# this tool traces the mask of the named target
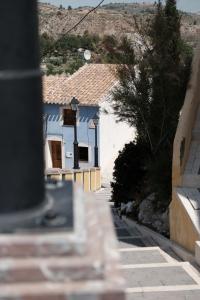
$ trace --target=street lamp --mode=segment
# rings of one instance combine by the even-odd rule
[[[94,167],[99,167],[98,156],[98,132],[97,128],[98,130],[99,118],[99,114],[98,116],[97,112],[93,118],[93,122],[95,127],[95,140],[94,155]]]
[[[0,93],[1,97],[0,110],[0,119],[1,137],[0,158],[1,174],[3,174],[0,186],[0,221],[3,214],[10,214],[38,208],[44,201],[43,151],[42,114],[42,104],[41,73],[39,67],[39,48],[37,35],[38,31],[37,14],[37,1],[33,0],[23,0],[19,1],[12,1],[12,10],[11,7],[11,1],[7,1],[1,4],[0,15],[0,34],[1,38],[0,57]],[[13,24],[9,21],[13,19]]]
[[[64,183],[60,186],[55,182],[49,182],[45,187],[44,178],[43,141],[42,102],[42,78],[40,70],[38,32],[37,0],[21,0],[19,1],[6,1],[1,5],[0,14],[0,30],[1,42],[0,53],[0,95],[1,99],[0,104],[0,126],[1,130],[0,161],[1,171],[3,175],[0,184],[0,233],[4,233],[27,232],[27,236],[35,231],[40,232],[44,229],[52,230],[53,226],[56,230],[61,226],[73,231],[74,218],[73,207],[73,189],[71,183]],[[10,21],[14,19],[14,26]],[[16,129],[18,134],[12,134],[16,132]]]
[[[75,112],[74,129],[74,169],[78,169],[80,168],[79,165],[79,151],[77,137],[77,114],[79,102],[75,97],[73,97],[70,103],[71,109]]]

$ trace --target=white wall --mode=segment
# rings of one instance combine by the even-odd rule
[[[113,113],[113,110],[110,102],[105,101],[100,104],[100,164],[102,172],[102,184],[109,184],[112,180],[112,175],[114,166],[114,162],[117,157],[120,150],[122,150],[125,144],[133,140],[135,136],[135,129],[131,128],[124,122],[116,122],[117,118]],[[105,113],[106,110],[109,113]]]
[[[51,146],[51,142],[47,139],[46,138],[45,149],[45,168],[47,169],[52,168],[52,156],[51,152],[52,154]]]

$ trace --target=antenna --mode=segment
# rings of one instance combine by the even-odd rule
[[[85,50],[84,53],[84,57],[86,61],[89,61],[91,58],[91,51],[89,50]]]

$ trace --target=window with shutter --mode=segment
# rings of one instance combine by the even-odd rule
[[[63,125],[66,126],[74,126],[76,121],[76,112],[70,109],[63,109]]]

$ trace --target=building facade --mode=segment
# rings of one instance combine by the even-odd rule
[[[114,73],[112,73],[109,65],[97,64],[86,64],[70,77],[62,75],[58,76],[44,76],[43,80],[44,92],[44,132],[45,154],[45,162],[46,170],[54,169],[71,170],[74,166],[74,125],[77,124],[77,139],[79,146],[79,165],[81,169],[94,167],[95,163],[95,126],[93,120],[94,116],[100,113],[100,107],[101,99],[106,96],[116,81]],[[70,103],[74,96],[79,102],[78,110],[76,116],[74,112],[71,108]],[[98,158],[100,160],[100,125],[97,125],[97,134]]]
[[[125,144],[130,142],[134,140],[135,134],[135,130],[128,125],[127,123],[123,122],[118,122],[113,110],[110,99],[108,98],[112,95],[108,95],[106,99],[100,103],[100,146],[101,144],[100,151],[100,160],[101,170],[102,182],[105,186],[109,185],[113,178],[113,172],[115,161],[119,154],[119,152],[123,149]]]
[[[134,129],[129,127],[125,122],[118,122],[112,108],[112,91],[118,83],[116,76],[116,66],[105,64],[86,64],[70,77],[68,78],[62,75],[58,76],[45,76],[43,80],[44,84],[44,134],[46,170],[56,169],[69,170],[73,169],[74,155],[73,147],[74,137],[74,123],[75,117],[70,107],[70,100],[74,97],[80,102],[77,117],[77,138],[79,145],[79,164],[81,169],[94,167],[95,163],[94,152],[95,154],[95,127],[93,121],[94,115],[99,114],[99,123],[97,127],[98,163],[101,170],[102,184],[109,184],[112,178],[114,162],[118,155],[119,151],[123,149],[124,145],[134,139]]]
[[[74,135],[74,119],[73,112],[68,105],[50,104],[44,104],[45,124],[45,157],[46,169],[53,169],[57,168],[62,169],[72,169],[73,167],[74,155],[73,151]],[[77,137],[79,144],[79,162],[80,168],[90,168],[94,166],[94,158],[95,136],[95,132],[94,125],[92,120],[95,115],[99,110],[99,106],[79,106],[76,122],[77,122]],[[69,118],[65,119],[65,112],[67,113]]]

